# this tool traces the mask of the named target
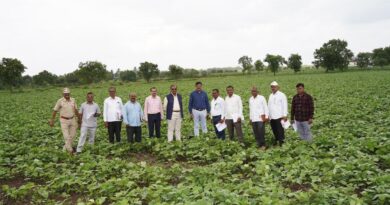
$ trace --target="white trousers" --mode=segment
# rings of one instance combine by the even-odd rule
[[[205,133],[207,133],[207,126],[206,122],[207,112],[206,110],[200,111],[193,109],[192,111],[194,123],[194,134],[195,136],[199,136],[199,121],[201,124],[202,132]]]
[[[180,112],[173,112],[172,115],[171,120],[168,120],[168,142],[174,141],[173,140],[173,135],[175,131],[175,136],[177,141],[180,141],[181,139],[181,124],[182,120]]]
[[[81,152],[85,143],[86,139],[89,133],[89,144],[94,144],[95,139],[96,127],[88,127],[82,126],[80,132],[81,133],[80,136],[78,143],[77,150],[77,152]]]

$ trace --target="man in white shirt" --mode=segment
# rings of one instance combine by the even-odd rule
[[[224,100],[220,97],[219,90],[217,89],[213,89],[212,92],[212,96],[213,98],[211,102],[211,109],[210,113],[212,117],[211,122],[213,123],[216,134],[218,139],[226,140],[225,139],[225,130],[219,131],[218,130],[216,126],[216,124],[221,123],[223,123],[225,104]]]
[[[263,96],[258,94],[258,90],[256,87],[252,87],[251,92],[252,96],[249,100],[250,117],[250,121],[257,144],[260,149],[265,150],[265,122],[267,122],[268,118],[269,112],[266,100]]]
[[[243,143],[243,135],[241,123],[244,119],[243,112],[243,107],[241,97],[235,94],[234,95],[234,90],[233,86],[229,85],[226,89],[227,93],[227,95],[225,99],[225,122],[227,126],[229,137],[232,140],[234,137],[234,130],[235,128],[238,139],[240,143]]]
[[[284,129],[282,125],[282,120],[283,122],[287,121],[288,109],[288,107],[287,98],[285,94],[279,91],[279,86],[277,82],[273,81],[271,84],[271,89],[272,93],[270,94],[268,102],[269,114],[270,122],[273,133],[275,137],[275,141],[274,145],[276,145],[278,141],[280,146],[283,144],[285,137],[284,133]]]
[[[109,140],[110,143],[114,143],[115,139],[114,140],[114,136],[115,134],[116,141],[119,142],[121,141],[121,136],[122,114],[122,110],[123,104],[121,98],[116,96],[116,88],[114,87],[110,87],[109,89],[109,93],[110,97],[106,98],[104,101],[103,117],[104,119],[105,127],[108,128]]]
[[[88,92],[87,95],[87,101],[83,103],[80,107],[79,114],[82,119],[80,134],[80,137],[78,143],[77,149],[77,153],[81,152],[85,143],[88,133],[89,135],[89,144],[94,144],[95,136],[97,125],[97,119],[101,114],[99,106],[94,101],[94,95],[92,92]]]

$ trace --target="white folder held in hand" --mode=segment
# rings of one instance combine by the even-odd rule
[[[219,132],[223,131],[227,126],[226,123],[222,122],[224,123],[218,123],[217,122],[216,127],[218,131]]]
[[[289,128],[291,124],[289,120],[283,121],[285,120],[281,120],[281,123],[284,129],[288,129]]]
[[[293,130],[296,132],[297,132],[297,124],[294,122],[292,125]]]

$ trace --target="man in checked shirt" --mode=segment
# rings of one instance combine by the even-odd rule
[[[301,138],[302,139],[306,141],[311,141],[312,139],[312,135],[310,129],[310,125],[311,125],[313,121],[314,109],[314,105],[312,97],[304,91],[304,84],[299,82],[296,86],[297,93],[293,98],[291,108],[291,123],[295,122],[299,134]]]

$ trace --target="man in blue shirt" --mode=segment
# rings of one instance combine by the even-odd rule
[[[210,106],[208,98],[207,93],[202,90],[202,83],[197,81],[195,85],[196,89],[190,95],[189,104],[188,109],[191,117],[194,121],[194,134],[195,136],[199,136],[199,121],[201,124],[202,132],[207,134],[206,117],[207,119],[209,112],[210,114]]]
[[[142,131],[141,128],[143,114],[143,110],[141,106],[136,100],[137,98],[135,93],[130,93],[129,98],[130,96],[130,101],[127,102],[123,107],[122,116],[123,114],[123,121],[126,125],[127,136],[128,142],[133,143],[134,141],[134,134],[135,136],[135,141],[137,142],[141,142]]]

